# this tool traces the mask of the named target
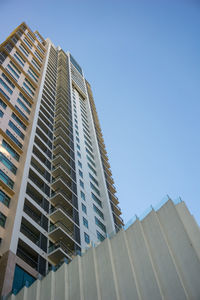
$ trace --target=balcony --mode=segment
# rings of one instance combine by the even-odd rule
[[[112,202],[116,205],[120,203],[119,202],[117,196],[116,197],[113,193],[112,195],[109,191],[109,197]]]
[[[65,169],[67,173],[70,174],[72,173],[72,162],[70,157],[69,156],[65,157],[61,156],[63,155],[57,154],[53,160],[52,162],[53,166],[52,176],[56,176],[54,172],[54,171],[59,165],[63,167],[64,171]]]
[[[108,183],[112,185],[113,183],[114,185],[114,181],[112,177],[113,176],[108,176],[105,171],[104,174],[106,178],[106,179],[108,182]]]
[[[24,210],[25,213],[35,221],[38,225],[42,226],[41,215],[41,213],[29,202],[25,199]]]
[[[68,185],[69,187],[72,186],[71,171],[72,170],[68,167],[65,167],[60,164],[58,164],[58,165],[54,167],[52,171],[52,175],[55,179],[61,176],[63,180],[68,182]],[[71,181],[71,185],[70,183]]]
[[[55,119],[54,118],[55,122],[61,121],[65,124],[68,123],[66,124],[71,124],[70,120],[69,122],[69,117],[63,112],[61,111],[63,110],[60,110],[56,112]]]
[[[121,210],[119,206],[114,204],[112,201],[111,204],[112,209],[116,215],[121,215]]]
[[[67,208],[68,210],[71,207],[77,208],[77,199],[76,202],[72,200],[73,193],[72,195],[71,191],[70,193],[65,193],[61,190],[55,193],[54,193],[50,199],[52,205],[57,206],[59,205]]]
[[[70,228],[66,227],[61,221],[59,221],[56,223],[51,225],[49,229],[49,237],[52,241],[56,243],[57,242],[62,241],[64,245],[65,245],[71,249],[74,249],[74,244],[77,243],[75,240],[73,229],[72,227]],[[80,246],[79,243],[78,246]]]
[[[54,132],[55,137],[57,137],[61,136],[64,140],[69,141],[70,139],[69,135],[69,131],[65,129],[65,132],[61,127],[57,127],[56,131],[55,129]]]
[[[66,148],[69,152],[70,150],[70,143],[69,145],[70,140],[69,138],[66,140],[63,139],[62,136],[59,136],[55,138],[53,142],[55,147],[59,145],[61,145],[64,149]],[[73,148],[72,149],[73,151]]]
[[[17,251],[17,256],[27,263],[30,266],[36,270],[38,270],[38,254],[30,247],[26,244],[26,243],[19,239]]]
[[[39,246],[40,244],[40,235],[39,231],[24,218],[22,218],[22,221],[20,231],[22,233],[30,240],[36,245]]]
[[[108,168],[106,164],[102,165],[104,166],[104,169],[107,175],[108,176],[112,176],[111,170]]]
[[[73,251],[65,245],[64,245],[61,241],[49,247],[48,252],[48,259],[55,265],[56,265],[61,262],[64,258],[71,260],[73,255],[75,254],[74,251]]]
[[[61,221],[63,225],[71,231],[73,232],[74,227],[75,223],[73,219],[73,210],[70,206],[68,210],[67,207],[62,207],[61,205],[57,205],[57,206],[52,208],[50,211],[49,217],[52,222],[56,224]]]
[[[117,224],[118,228],[119,227],[125,226],[124,225],[123,219],[119,216],[117,215],[113,212],[114,219],[116,224]]]
[[[61,127],[64,131],[67,130],[71,132],[72,133],[73,133],[73,129],[72,128],[68,123],[66,125],[66,121],[64,124],[61,120],[58,120],[58,121],[54,123],[54,130],[58,129],[57,128],[57,127]]]
[[[69,122],[70,125],[71,123],[71,117],[70,115],[65,113],[61,108],[58,108],[55,113],[56,113],[55,116],[55,121],[57,121],[61,119],[62,119],[64,123]]]
[[[57,100],[56,105],[56,107],[55,105],[56,110],[62,109],[67,115],[69,112],[68,108],[66,104],[66,98],[65,100],[63,99],[61,100],[60,98],[59,103]]]
[[[116,193],[116,189],[114,185],[109,183],[107,180],[107,186],[111,193],[114,194]]]
[[[76,190],[74,188],[71,180],[65,176],[66,177],[59,176],[57,177],[56,178],[52,180],[52,184],[51,185],[52,189],[56,192],[60,192],[58,191],[61,190],[65,192],[66,193],[75,193],[76,195]]]
[[[53,150],[54,156],[55,156],[59,155],[63,156],[63,158],[69,161],[69,158],[72,159],[70,158],[74,159],[74,153],[68,146],[67,148],[60,145],[57,145]],[[54,159],[56,157],[52,158]],[[54,161],[53,159],[53,164],[54,162]]]

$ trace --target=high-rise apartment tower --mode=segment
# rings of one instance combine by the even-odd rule
[[[90,84],[85,80],[82,69],[69,52],[65,52],[59,47],[55,47],[49,39],[44,40],[37,30],[34,34],[26,24],[22,23],[0,46],[0,256],[0,283],[2,295],[6,295],[13,289],[18,289],[26,281],[32,282],[39,274],[45,275],[48,269],[66,259],[70,261],[75,255],[93,242],[102,241],[108,233],[119,230],[123,223],[114,185],[92,94]]]

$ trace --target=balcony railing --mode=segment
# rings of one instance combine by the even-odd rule
[[[41,225],[41,217],[40,217],[30,208],[25,204],[24,207],[24,212],[28,214],[37,224]]]
[[[64,245],[61,241],[51,246],[49,246],[48,251],[49,254],[55,250],[59,248],[61,248],[67,255],[71,257],[71,256],[75,255],[75,251],[73,251],[68,247],[65,245]]]
[[[57,210],[59,209],[63,211],[72,221],[73,219],[73,212],[72,214],[68,211],[62,206],[60,205],[58,205],[56,206],[51,209],[50,208],[49,214],[51,214]]]
[[[38,268],[38,262],[36,261],[29,255],[23,250],[22,250],[19,245],[17,251],[17,256],[19,257],[32,267],[37,270]]]
[[[31,231],[27,226],[22,223],[21,226],[20,231],[34,243],[38,246],[39,246],[40,242],[40,238]]]
[[[62,223],[63,222],[58,221],[54,224],[51,224],[49,228],[49,233],[56,229],[58,229],[60,227],[62,229],[69,235],[73,238],[74,238],[74,234],[73,231],[72,231],[66,226]]]

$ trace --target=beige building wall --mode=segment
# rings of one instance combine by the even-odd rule
[[[44,279],[35,281],[31,287],[22,289],[16,296],[12,295],[7,299],[18,300],[49,300],[57,299],[62,300],[66,299],[71,300],[89,300],[100,299],[104,300],[127,299],[137,299],[154,300],[161,299],[176,300],[191,299],[196,300],[200,299],[200,233],[199,228],[194,219],[189,212],[184,202],[175,205],[170,199],[157,211],[153,210],[142,220],[137,219],[127,230],[122,230],[111,239],[107,239],[95,248],[90,248],[82,257],[78,256],[68,265],[64,263],[56,272],[51,271]]]

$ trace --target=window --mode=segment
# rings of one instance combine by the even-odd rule
[[[0,192],[0,202],[4,204],[5,206],[9,207],[10,201],[10,197],[8,197],[1,189]]]
[[[88,223],[87,219],[83,217],[83,224],[86,228],[90,227],[88,225]]]
[[[79,172],[79,176],[83,178],[83,173],[80,169]]]
[[[9,102],[10,99],[6,93],[0,88],[0,91]]]
[[[88,234],[84,232],[84,238],[86,243],[89,244],[90,242],[90,238]]]
[[[3,87],[7,90],[9,94],[12,94],[13,92],[8,86],[2,79],[3,78],[0,78],[0,82]]]
[[[28,73],[36,82],[38,82],[37,78],[38,78],[38,75],[31,68],[28,69]],[[37,77],[37,78],[36,78]]]
[[[84,184],[82,180],[79,180],[80,184],[80,185],[84,190]]]
[[[40,71],[40,68],[38,64],[34,58],[33,57],[32,61],[31,61],[35,68],[39,71]]]
[[[81,191],[80,193],[81,195],[81,197],[84,201],[85,199],[85,195],[83,191]]]
[[[14,183],[1,169],[0,171],[0,179],[12,189],[13,189]]]
[[[37,47],[40,51],[43,55],[44,53],[44,51],[38,44]]]
[[[78,137],[79,135],[79,133],[76,129],[75,131],[77,135]]]
[[[87,214],[87,210],[86,206],[82,203],[82,211],[86,214]]]
[[[10,155],[15,159],[18,161],[19,161],[19,157],[20,157],[18,153],[4,140],[2,142],[2,147],[7,150]]]
[[[93,204],[93,208],[96,213],[103,219],[104,219],[104,216],[102,212]]]
[[[36,89],[35,88],[26,77],[25,80],[26,82],[30,87],[31,88],[35,91]]]
[[[6,133],[17,145],[18,146],[21,148],[22,148],[22,145],[12,133],[11,133],[7,128]]]
[[[99,231],[95,231],[97,232],[97,237],[99,241],[103,241],[105,238]]]
[[[26,129],[26,127],[22,121],[13,113],[12,112],[12,117],[25,131]]]
[[[84,134],[84,137],[91,146],[92,146],[92,144],[88,137]],[[84,129],[82,130],[86,133]]]
[[[78,159],[78,166],[82,168],[82,164]]]
[[[30,114],[30,111],[26,106],[20,99],[21,98],[17,98],[17,101],[24,110],[29,114]]]
[[[97,186],[99,185],[97,180],[89,173],[89,177],[94,181]]]
[[[77,147],[80,151],[80,145],[78,144],[76,144]]]
[[[0,98],[0,104],[5,110],[7,107],[7,106]]]
[[[17,127],[14,123],[10,120],[8,124],[15,132],[16,133],[20,136],[20,138],[24,139],[24,135]]]
[[[6,216],[2,213],[0,211],[0,225],[1,227],[5,227],[6,220]]]
[[[25,60],[23,59],[21,55],[17,52],[13,54],[15,55],[14,56],[19,63],[24,67]]]
[[[75,122],[78,123],[77,119],[75,117]]]
[[[28,118],[21,110],[16,104],[15,107],[20,114],[27,120],[28,120]]]
[[[78,127],[75,123],[75,127],[78,131]]]
[[[87,154],[86,156],[87,158],[90,163],[95,167],[96,166],[94,162],[92,160]]]
[[[12,66],[12,70],[13,70],[17,71],[13,73],[15,74],[18,79],[20,77],[18,76],[22,73],[21,72],[11,60],[9,63],[9,67],[11,65]]]
[[[34,44],[35,41],[32,36],[31,36],[29,32],[28,31],[27,35],[33,42]]]
[[[20,45],[19,46],[20,50],[28,57],[29,53],[22,44]]]
[[[14,75],[15,78],[19,79],[20,76],[19,75],[14,69],[13,67],[11,67],[11,65],[9,64],[7,65],[7,69],[9,69],[12,73]],[[11,63],[11,62],[10,62]],[[21,73],[21,72],[20,73]]]
[[[82,158],[81,157],[81,154],[78,150],[77,153],[78,157]]]
[[[29,94],[30,93],[32,95],[34,95],[34,93],[25,82],[23,82],[23,86],[26,88],[26,92]]]
[[[3,73],[2,74],[2,78],[3,77],[5,81],[6,79],[6,81],[12,88],[13,90],[15,87],[15,86],[9,78]]]
[[[97,174],[93,167],[88,163],[88,166],[91,171],[96,175]]]
[[[91,191],[92,198],[101,208],[102,206],[101,200],[99,200]]]
[[[100,192],[99,191],[93,184],[93,183],[90,182],[90,186],[100,197]]]
[[[32,45],[28,42],[27,38],[24,38],[24,41],[27,46],[31,49],[32,49]]]
[[[94,157],[92,153],[91,155],[91,152],[86,148],[85,148],[87,153],[90,155],[93,160],[94,160]],[[90,146],[90,148],[91,148],[91,147]]]
[[[79,138],[76,136],[77,143],[78,142],[80,142]]]
[[[29,107],[33,107],[32,106],[30,103],[22,93],[20,91],[19,95],[23,100]]]
[[[103,231],[106,233],[106,228],[104,224],[96,217],[95,218],[95,222],[98,227]]]
[[[41,57],[37,51],[34,52],[34,53],[37,58],[38,58],[40,62],[42,62],[42,58]]]
[[[4,166],[5,166],[14,174],[16,174],[17,169],[15,165],[1,152],[0,153],[0,162],[4,164]]]
[[[4,114],[2,110],[0,108],[0,118],[2,118]]]
[[[85,144],[92,153],[93,151],[93,150],[91,146],[85,141]],[[86,151],[88,152],[87,149]]]

